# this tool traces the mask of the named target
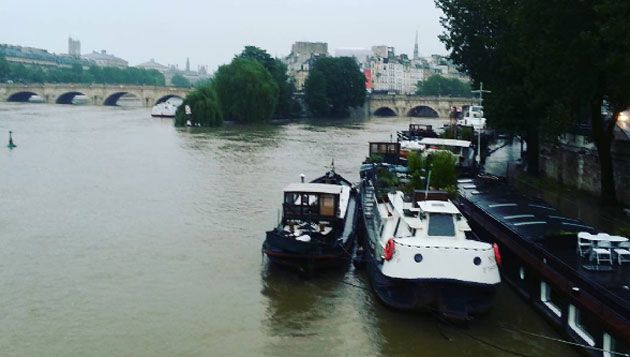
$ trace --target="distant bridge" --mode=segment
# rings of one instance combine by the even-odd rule
[[[187,88],[132,85],[113,85],[91,84],[8,84],[2,83],[0,86],[0,102],[27,102],[34,94],[40,97],[47,103],[68,104],[72,104],[75,96],[79,95],[83,95],[88,98],[89,102],[94,105],[105,105],[112,106],[117,105],[118,100],[125,95],[130,95],[140,100],[145,107],[150,107],[174,97],[184,98],[191,89]]]
[[[373,94],[368,96],[367,103],[367,109],[370,115],[375,116],[406,116],[442,118],[448,118],[452,108],[478,103],[478,100],[471,98],[443,97],[411,95],[389,94]]]

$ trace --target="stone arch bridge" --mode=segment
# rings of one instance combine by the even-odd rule
[[[477,99],[470,98],[442,97],[411,95],[389,94],[371,94],[367,100],[367,110],[370,115],[375,116],[410,116],[423,117],[448,118],[452,107],[459,107],[478,103]]]
[[[17,102],[21,102],[28,101],[31,96],[36,95],[40,96],[46,103],[71,104],[75,96],[80,95],[86,96],[91,104],[96,105],[116,105],[118,100],[123,96],[127,94],[135,97],[142,102],[145,107],[150,107],[174,97],[184,98],[191,89],[187,88],[133,85],[113,85],[91,84],[3,84],[0,84],[0,102],[12,101]]]

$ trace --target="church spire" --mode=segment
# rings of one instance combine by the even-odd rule
[[[416,29],[415,40],[413,56],[414,61],[415,60],[419,59],[419,55],[418,40],[418,32]]]

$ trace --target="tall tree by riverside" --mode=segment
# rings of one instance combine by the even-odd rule
[[[537,171],[538,141],[541,134],[554,138],[574,122],[590,122],[600,162],[601,190],[602,198],[609,202],[616,202],[616,194],[611,149],[614,130],[620,112],[626,109],[630,102],[630,27],[625,19],[630,13],[630,3],[622,0],[590,0],[578,2],[567,0],[530,0],[526,1],[490,0],[481,2],[474,0],[435,0],[445,14],[442,22],[448,31],[442,38],[452,53],[452,57],[477,82],[482,82],[494,92],[487,99],[487,113],[491,124],[527,132],[529,171]],[[607,103],[613,111],[609,117],[601,108]]]
[[[216,126],[220,126],[223,122],[223,115],[217,94],[212,84],[208,84],[204,86],[196,88],[186,96],[182,104],[177,108],[174,125],[180,127],[185,126],[189,120],[191,126],[211,127]],[[186,113],[186,108],[190,108],[190,113]]]
[[[530,93],[521,79],[527,69],[517,60],[520,53],[520,46],[518,46],[518,35],[514,29],[517,10],[513,2],[506,0],[490,0],[486,1],[466,0],[436,0],[436,4],[445,14],[441,22],[446,31],[440,38],[451,53],[450,57],[456,63],[477,83],[483,82],[485,87],[492,90],[492,95],[486,97],[485,110],[489,122],[493,127],[507,129],[525,136],[528,144],[528,171],[534,174],[538,173],[539,135],[540,118],[530,105]]]
[[[279,58],[273,58],[263,49],[253,46],[246,46],[242,52],[238,56],[238,57],[257,61],[267,69],[275,81],[278,87],[278,100],[275,111],[273,115],[274,118],[288,118],[295,117],[299,111],[298,106],[293,97],[295,90],[295,86],[288,76],[287,71],[287,66]]]
[[[230,64],[221,66],[216,72],[212,83],[218,95],[224,117],[243,123],[260,122],[270,120],[275,110],[278,99],[278,86],[269,72],[258,61],[236,57]]]
[[[350,108],[360,106],[364,104],[366,95],[365,84],[365,78],[354,59],[349,57],[339,57],[335,58],[327,57],[323,57],[315,60],[309,72],[309,75],[306,80],[304,89],[305,101],[311,113],[316,117],[348,117]]]

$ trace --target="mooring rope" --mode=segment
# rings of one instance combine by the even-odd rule
[[[517,327],[509,327],[504,325],[496,324],[495,326],[510,332],[514,332],[533,337],[535,337],[558,343],[564,344],[609,354],[615,356],[630,357],[630,354],[608,350],[592,346],[553,337],[524,330]],[[439,311],[436,309],[429,310],[434,314],[439,321],[455,329],[461,333],[477,342],[495,349],[515,356],[526,357],[531,357],[534,355],[530,355],[504,347],[474,335],[461,327],[453,324],[439,315]],[[327,279],[329,280],[342,283],[354,287],[364,290],[371,290],[367,287],[346,281],[345,279]],[[453,340],[448,336],[438,327],[438,332],[449,342]]]

